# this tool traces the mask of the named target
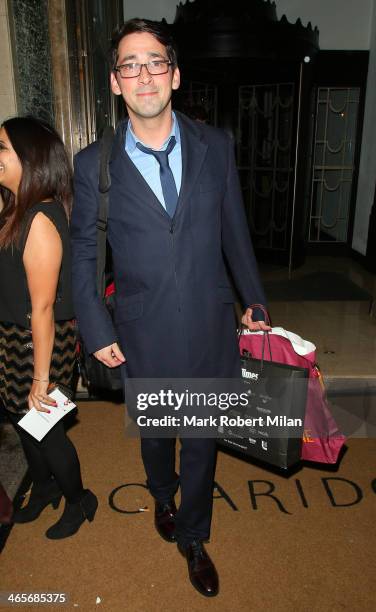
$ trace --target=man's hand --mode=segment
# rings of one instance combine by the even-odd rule
[[[248,308],[242,317],[241,321],[244,326],[248,327],[249,330],[254,331],[268,331],[272,328],[263,321],[253,321],[252,317],[253,311],[251,308]]]
[[[99,361],[103,363],[107,366],[111,368],[116,367],[125,362],[126,360],[117,343],[114,343],[111,345],[103,348],[95,352],[94,351],[94,355]]]

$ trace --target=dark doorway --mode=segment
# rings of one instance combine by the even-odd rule
[[[278,21],[274,3],[257,0],[253,2],[238,1],[231,3],[196,0],[188,5],[179,5],[172,29],[180,50],[180,64],[184,82],[174,104],[193,117],[223,127],[233,139],[248,221],[259,260],[296,267],[304,261],[307,240],[308,222],[307,181],[310,175],[307,164],[311,129],[310,105],[312,81],[312,67],[318,52],[318,31],[310,26],[303,27],[299,19],[296,24],[290,24],[285,17]]]

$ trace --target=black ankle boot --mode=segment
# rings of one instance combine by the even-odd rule
[[[62,495],[62,493],[55,480],[51,479],[44,484],[33,484],[28,504],[24,507],[14,512],[13,519],[13,523],[25,523],[30,522],[38,518],[44,508],[51,504],[56,509],[59,505]]]
[[[46,531],[46,536],[50,539],[62,539],[74,535],[79,529],[86,519],[91,522],[94,518],[98,505],[97,497],[89,490],[85,490],[81,500],[75,503],[70,503],[66,501],[64,511],[60,519]]]

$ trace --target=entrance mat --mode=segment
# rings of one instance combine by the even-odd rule
[[[376,545],[374,525],[376,493],[375,453],[376,439],[351,439],[338,470],[306,466],[287,477],[220,451],[218,458],[211,541],[207,546],[220,574],[220,595],[213,599],[206,599],[196,592],[187,579],[186,561],[180,556],[175,545],[164,542],[155,531],[153,524],[153,503],[145,486],[145,476],[140,457],[139,440],[124,438],[124,410],[122,406],[106,403],[81,402],[79,409],[79,423],[69,431],[79,453],[85,486],[91,488],[98,496],[100,504],[93,524],[86,522],[75,536],[62,541],[50,541],[44,535],[46,530],[61,514],[62,506],[57,510],[48,507],[34,523],[14,526],[2,554],[2,591],[67,593],[68,603],[58,608],[88,611],[125,612],[226,611],[247,612],[257,610],[284,612],[370,610],[374,608],[374,575],[372,562]]]

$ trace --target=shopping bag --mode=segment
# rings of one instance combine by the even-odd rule
[[[325,391],[320,370],[316,362],[316,348],[314,344],[303,339],[299,336],[280,327],[273,327],[268,334],[270,342],[272,359],[278,362],[306,368],[309,373],[307,399],[301,458],[308,461],[333,464],[337,462],[340,451],[347,438],[339,430],[330,410]],[[245,329],[241,335],[239,344],[241,354],[245,351],[257,358],[261,358],[263,347],[263,332],[251,332]],[[265,359],[269,359],[270,355],[266,352]]]
[[[263,349],[259,359],[249,355],[243,355],[241,359],[242,375],[242,384],[249,398],[246,406],[239,405],[229,411],[228,425],[222,425],[219,429],[218,444],[238,451],[243,455],[260,460],[270,465],[286,469],[300,461],[307,393],[308,370],[299,366],[277,363],[265,358]],[[268,334],[263,334],[264,347]]]

